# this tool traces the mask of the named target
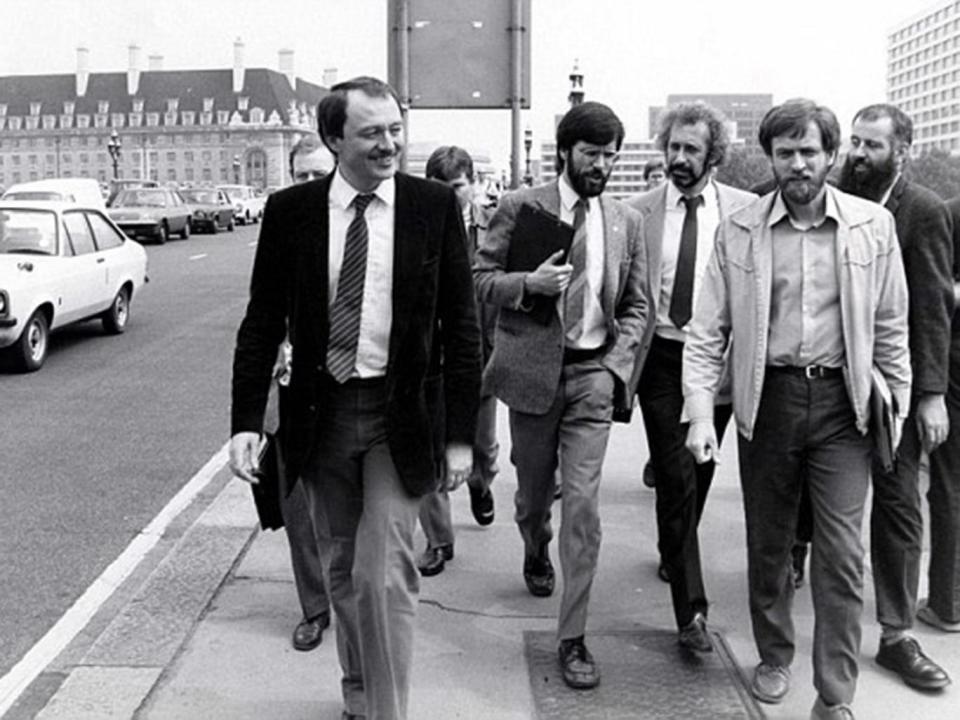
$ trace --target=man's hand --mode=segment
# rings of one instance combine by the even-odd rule
[[[691,422],[688,432],[685,446],[693,455],[696,462],[701,464],[715,459],[718,447],[716,432],[712,421],[705,420]]]
[[[251,484],[258,484],[259,480],[254,474],[258,469],[257,464],[257,458],[259,447],[261,441],[259,433],[251,432],[239,432],[231,437],[229,452],[231,470],[235,476]]]
[[[918,402],[916,414],[917,428],[923,448],[928,453],[932,451],[946,440],[949,430],[949,419],[945,403],[945,396],[941,394],[927,394],[922,396]]]
[[[572,264],[558,264],[563,256],[564,250],[558,250],[549,257],[535,270],[527,274],[524,279],[524,287],[527,293],[552,297],[558,295],[566,289],[570,281],[573,268]]]
[[[473,449],[469,444],[455,442],[447,444],[445,453],[446,465],[446,477],[442,487],[448,491],[453,491],[469,478],[473,468]]]

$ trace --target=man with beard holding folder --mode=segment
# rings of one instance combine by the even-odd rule
[[[614,407],[629,407],[631,373],[647,319],[644,279],[646,274],[640,214],[615,200],[602,197],[625,133],[621,122],[608,106],[590,101],[571,108],[557,126],[557,160],[560,177],[555,181],[505,195],[491,220],[486,238],[478,249],[474,270],[479,300],[500,306],[491,356],[484,372],[484,387],[508,405],[513,461],[517,471],[516,520],[525,546],[524,578],[530,594],[549,597],[555,585],[548,549],[552,534],[550,522],[558,459],[563,506],[558,550],[564,579],[558,626],[558,658],[564,680],[573,689],[597,686],[601,676],[584,642],[588,601],[600,549],[599,483]],[[518,270],[509,263],[532,238],[523,236],[524,219],[532,213],[550,216],[573,227],[570,248],[540,259],[534,270]]]

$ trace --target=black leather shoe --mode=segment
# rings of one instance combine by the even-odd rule
[[[471,510],[476,522],[481,526],[488,526],[493,522],[495,517],[493,496],[489,488],[477,487],[469,486],[470,502]]]
[[[323,631],[330,625],[330,614],[328,610],[311,619],[302,619],[293,632],[293,647],[299,651],[309,651],[315,648],[321,644]]]
[[[555,575],[553,567],[545,548],[544,547],[542,557],[532,556],[525,557],[523,572],[524,579],[529,592],[536,597],[547,597],[553,594],[555,582]]]
[[[951,683],[951,679],[943,669],[923,653],[917,640],[911,637],[907,637],[893,643],[881,643],[876,659],[878,665],[893,672],[897,673],[906,684],[917,689],[928,690],[942,689]]]
[[[706,620],[703,613],[697,612],[689,624],[680,629],[678,636],[678,643],[683,647],[689,650],[700,652],[712,652],[713,648],[706,626]]]
[[[592,656],[585,646],[583,636],[576,638],[562,640],[558,649],[558,657],[563,679],[568,686],[574,689],[588,689],[596,687],[600,681],[600,676]]]
[[[663,565],[662,561],[658,567],[657,574],[659,579],[665,583],[670,583],[670,577],[669,572],[664,564]]]
[[[367,716],[358,714],[350,713],[344,710],[341,717],[341,720],[365,720]]]
[[[445,562],[453,559],[454,554],[452,545],[443,545],[431,548],[427,548],[417,561],[418,570],[422,576],[427,577],[436,575],[443,571],[445,566]]]

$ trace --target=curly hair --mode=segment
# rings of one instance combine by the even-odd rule
[[[672,107],[661,116],[656,141],[657,146],[665,156],[672,128],[677,125],[684,126],[702,123],[707,127],[709,135],[709,148],[707,156],[707,166],[712,167],[720,166],[725,161],[730,142],[729,135],[723,114],[715,108],[701,101],[691,103],[683,103]]]

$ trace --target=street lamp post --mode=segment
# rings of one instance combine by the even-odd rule
[[[234,155],[233,161],[232,165],[234,174],[234,183],[240,185],[240,177],[241,163],[239,155]]]
[[[111,133],[110,138],[107,144],[107,148],[112,161],[114,180],[119,177],[118,165],[121,154],[122,142],[115,128]]]
[[[531,129],[528,125],[524,132],[525,166],[524,184],[531,187],[533,183],[533,178],[531,172],[531,160],[530,155],[533,142],[533,134]]]

